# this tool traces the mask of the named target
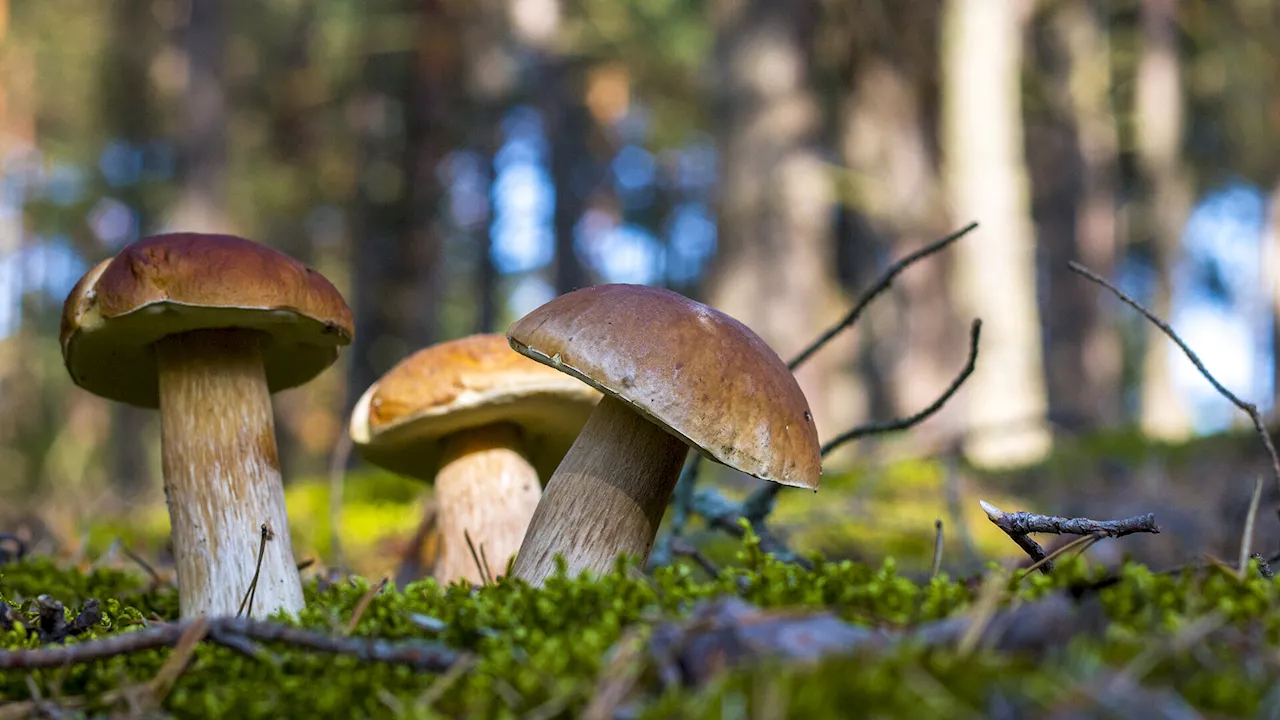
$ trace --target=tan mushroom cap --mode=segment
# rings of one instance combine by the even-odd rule
[[[336,288],[320,274],[277,250],[236,236],[188,233],[151,236],[125,247],[116,257],[102,261],[82,277],[65,301],[61,322],[61,343],[65,365],[76,384],[100,396],[141,407],[158,408],[158,368],[152,344],[166,336],[196,330],[230,328],[260,330],[267,338],[262,347],[266,378],[271,392],[298,386],[312,379],[338,359],[339,347],[350,343],[354,333],[352,312]]]
[[[817,490],[822,469],[817,432],[806,398],[787,366],[759,336],[734,318],[668,290],[640,285],[610,284],[579,289],[553,299],[513,324],[507,334],[512,347],[522,354],[568,374],[622,401],[715,461],[755,477],[787,485]]]
[[[526,455],[545,483],[578,435],[601,396],[596,390],[512,351],[504,335],[480,334],[444,342],[418,351],[401,361],[367,390],[356,405],[350,422],[350,434],[361,457],[400,474],[430,480],[438,470],[443,439],[452,433],[500,422],[514,423],[522,430]]]

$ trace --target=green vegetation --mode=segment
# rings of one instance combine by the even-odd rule
[[[850,623],[891,631],[942,618],[960,617],[982,606],[982,583],[940,577],[923,583],[905,577],[890,559],[877,568],[849,561],[827,562],[815,554],[812,572],[763,556],[751,536],[715,579],[681,563],[646,575],[620,561],[617,571],[601,578],[555,578],[540,591],[506,580],[477,590],[425,581],[374,596],[353,631],[354,636],[435,640],[474,654],[474,664],[457,673],[440,675],[264,643],[255,656],[203,644],[162,702],[176,716],[279,717],[285,707],[291,716],[505,717],[577,717],[607,684],[635,675],[623,706],[645,717],[702,717],[759,716],[772,707],[784,709],[777,717],[838,717],[854,706],[866,717],[919,717],[923,707],[934,717],[984,717],[994,702],[1035,712],[1049,706],[1089,708],[1108,701],[1107,684],[1125,676],[1154,693],[1143,702],[1186,702],[1203,711],[1237,716],[1255,714],[1278,678],[1276,649],[1280,643],[1280,586],[1252,569],[1245,581],[1217,566],[1164,575],[1129,564],[1112,583],[1100,582],[1104,571],[1077,559],[1060,562],[1055,575],[1012,576],[1004,603],[1024,603],[1071,590],[1099,599],[1109,621],[1102,634],[1082,634],[1034,655],[980,648],[968,654],[950,644],[931,648],[915,643],[828,658],[816,664],[779,664],[765,657],[697,686],[660,691],[655,658],[648,652],[618,659],[632,627],[642,640],[656,623],[683,619],[702,601],[734,594],[761,608],[808,608],[830,612]],[[66,569],[40,558],[0,567],[0,596],[28,613],[35,594],[46,593],[66,602],[69,619],[90,596],[102,599],[103,618],[98,627],[68,644],[136,628],[154,613],[169,619],[177,614],[172,590],[149,591],[147,579],[118,571]],[[0,672],[0,698],[28,699],[32,691],[85,713],[112,711],[107,692],[153,679],[171,653],[167,648],[50,670]],[[308,608],[297,624],[341,635],[371,585],[356,578],[329,587],[308,583]],[[38,641],[17,628],[0,637],[0,646],[9,649],[36,647]]]

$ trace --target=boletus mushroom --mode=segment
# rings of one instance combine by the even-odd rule
[[[817,490],[822,469],[817,433],[805,396],[787,366],[761,338],[736,319],[668,290],[638,285],[610,284],[587,287],[559,296],[529,313],[509,328],[508,341],[520,353],[578,379],[604,394],[548,483],[515,561],[512,575],[538,586],[555,571],[554,555],[563,554],[571,574],[610,572],[619,552],[646,560],[690,446],[711,460],[768,481]]]
[[[542,493],[541,479],[549,478],[602,396],[596,390],[513,351],[503,335],[483,334],[447,341],[418,351],[398,363],[363,394],[352,413],[349,431],[356,451],[370,462],[403,475],[433,483],[441,550],[432,574],[441,584],[461,580],[481,585],[485,580],[467,542],[468,536],[494,576],[502,575],[522,540]]]
[[[253,610],[263,615],[282,610],[293,615],[305,606],[300,579],[293,555],[277,451],[270,394],[305,383],[330,366],[353,337],[352,313],[340,294],[324,277],[281,252],[245,239],[226,235],[179,233],[143,238],[90,270],[76,285],[65,302],[61,323],[61,345],[66,368],[77,385],[104,398],[161,411],[162,464],[182,617],[235,615],[256,572],[263,523],[274,533],[264,547]]]

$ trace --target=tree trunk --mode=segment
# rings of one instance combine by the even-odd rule
[[[554,283],[557,294],[563,294],[588,284],[587,272],[576,250],[575,228],[584,211],[593,173],[589,164],[592,160],[586,134],[590,131],[590,116],[583,102],[582,73],[578,63],[570,57],[544,57],[545,86],[544,123],[550,145],[550,169],[555,189],[555,209],[554,213],[555,253]]]
[[[832,241],[833,200],[828,168],[823,159],[823,119],[811,84],[809,51],[813,5],[809,3],[777,3],[764,0],[717,0],[714,6],[717,39],[715,88],[719,126],[720,190],[718,249],[707,279],[708,302],[750,326],[784,359],[790,359],[840,316],[841,306]],[[811,405],[817,427],[824,436],[832,436],[850,423],[852,405],[837,381],[835,368],[850,366],[848,334],[798,370],[797,377]]]
[[[156,111],[150,77],[151,64],[159,48],[161,30],[151,11],[153,4],[145,0],[121,0],[112,5],[112,40],[108,43],[109,55],[103,67],[101,97],[103,118],[115,138],[138,149],[156,136],[154,119]],[[111,403],[110,480],[122,507],[149,490],[158,488],[144,441],[145,431],[153,419],[153,413],[121,403]],[[133,183],[115,190],[116,197],[135,212],[137,234],[144,235],[150,232],[157,208],[146,183]]]
[[[931,81],[938,63],[933,44],[902,44],[881,40],[886,35],[937,36],[937,13],[919,4],[888,5],[878,26],[863,29],[848,66],[851,71],[840,110],[840,151],[848,173],[843,201],[848,205],[841,227],[842,270],[859,290],[868,286],[885,266],[953,229],[942,222],[936,141],[936,103]],[[896,280],[893,290],[869,311],[861,334],[871,413],[878,418],[910,415],[929,405],[953,378],[964,359],[967,323],[957,316],[949,293],[948,272],[952,259],[950,251],[916,264]],[[947,405],[940,414],[911,433],[911,438],[956,432],[961,424],[957,406]]]
[[[455,104],[454,90],[459,69],[459,40],[453,21],[437,0],[417,0],[407,5],[403,2],[380,3],[372,18],[365,58],[359,187],[357,192],[356,237],[361,240],[353,250],[355,316],[359,328],[352,351],[348,405],[381,375],[407,354],[437,339],[441,246],[437,219],[443,192],[436,175],[438,164],[452,144],[454,125],[448,121]],[[380,27],[396,11],[417,10],[417,45],[407,52],[376,47]]]
[[[1045,341],[1045,372],[1050,414],[1056,425],[1077,431],[1120,422],[1122,345],[1118,330],[1103,312],[1104,293],[1067,270],[1068,261],[1079,262],[1108,278],[1113,274],[1117,259],[1116,198],[1118,179],[1118,146],[1114,113],[1110,105],[1110,51],[1105,28],[1092,0],[1078,0],[1060,5],[1038,30],[1036,73],[1046,79],[1047,96],[1040,105],[1050,108],[1028,118],[1027,158],[1032,183],[1033,211],[1044,270],[1041,274]]]
[[[224,82],[225,52],[226,47],[225,6],[218,0],[190,0],[190,14],[183,32],[183,45],[186,56],[187,81],[180,112],[179,149],[182,170],[177,201],[165,224],[173,230],[203,232],[236,232],[227,213],[227,130],[229,119]]]
[[[1156,288],[1147,306],[1159,317],[1171,319],[1174,265],[1179,254],[1182,229],[1189,212],[1191,191],[1188,175],[1181,162],[1184,122],[1184,105],[1177,35],[1177,5],[1175,0],[1141,0],[1141,27],[1142,47],[1136,84],[1137,152],[1145,192],[1141,235],[1150,245]],[[1168,338],[1155,326],[1147,326],[1142,380],[1140,417],[1143,431],[1153,437],[1172,440],[1186,437],[1190,431],[1190,416],[1185,400],[1178,394],[1171,365],[1172,355]]]
[[[958,223],[976,220],[981,224],[974,237],[956,246],[955,284],[963,314],[983,319],[982,349],[977,368],[964,391],[969,425],[965,451],[975,463],[991,466],[1018,464],[1038,459],[1049,449],[1050,437],[1043,423],[1047,401],[1041,361],[1040,328],[1036,301],[1035,246],[1026,187],[1020,81],[1023,35],[1030,3],[1025,0],[947,0],[942,16],[942,137],[944,180],[950,207]]]

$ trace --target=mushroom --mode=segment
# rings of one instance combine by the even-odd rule
[[[538,586],[555,571],[554,555],[563,554],[570,574],[609,572],[620,552],[646,560],[690,446],[714,461],[755,477],[787,485],[817,490],[822,470],[818,439],[806,398],[789,369],[760,337],[732,317],[668,290],[638,285],[611,284],[588,287],[561,295],[529,313],[509,328],[508,341],[516,351],[576,378],[601,391],[604,396],[549,481],[515,561],[512,575]]]
[[[467,543],[468,535],[495,575],[503,573],[520,544],[541,495],[540,478],[549,477],[600,400],[600,392],[512,351],[503,335],[481,334],[445,342],[420,350],[401,361],[362,395],[351,416],[350,433],[357,452],[368,461],[397,473],[433,483],[442,549],[432,575],[442,584],[461,579],[480,585],[485,579]]]
[[[249,240],[227,235],[176,233],[143,238],[90,270],[75,286],[64,304],[60,337],[65,365],[76,385],[105,398],[161,411],[162,464],[182,617],[235,615],[257,570],[259,546],[264,545],[253,607],[266,615],[280,609],[293,615],[305,606],[300,579],[293,556],[277,450],[270,393],[304,384],[331,365],[353,337],[352,313],[340,294],[324,277],[282,253]],[[263,545],[264,523],[275,536]]]

